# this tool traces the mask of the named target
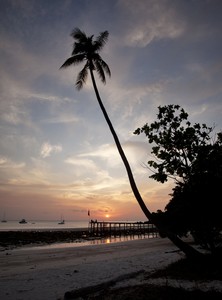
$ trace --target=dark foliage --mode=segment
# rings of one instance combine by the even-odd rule
[[[160,211],[154,215],[168,230],[180,236],[185,236],[190,232],[194,237],[196,242],[214,252],[217,246],[220,246],[221,240],[222,220],[220,210],[220,193],[222,178],[222,148],[221,133],[218,133],[215,142],[211,139],[212,128],[198,124],[191,125],[187,120],[188,114],[177,105],[170,105],[159,108],[158,120],[150,125],[146,124],[141,129],[137,129],[135,133],[139,134],[144,131],[150,142],[157,144],[151,149],[158,161],[149,161],[148,165],[153,168],[154,172],[150,177],[163,183],[170,177],[175,179],[175,184],[169,203],[166,205],[165,212]]]

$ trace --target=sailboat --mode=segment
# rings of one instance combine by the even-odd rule
[[[61,217],[61,221],[57,223],[60,225],[61,225],[65,224],[65,220]]]
[[[6,223],[7,221],[5,217],[5,213],[4,212],[3,219],[1,221],[2,223]]]

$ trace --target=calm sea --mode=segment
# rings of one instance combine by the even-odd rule
[[[24,224],[20,224],[19,221],[14,221],[0,222],[0,231],[21,230],[64,230],[71,229],[88,228],[89,222],[87,221],[65,221],[65,224],[57,224],[60,222],[58,221],[28,221]],[[96,238],[91,240],[80,240],[76,242],[66,243],[55,243],[51,245],[43,246],[32,247],[32,249],[36,249],[59,248],[65,248],[70,247],[92,245],[107,244],[119,242],[123,242],[131,240],[145,239],[149,237],[146,235],[129,235],[131,236],[111,237],[99,239]],[[27,249],[27,247],[23,247],[23,249]]]
[[[57,224],[59,223],[58,219],[57,221],[28,221],[27,219],[27,223],[23,224],[20,224],[19,221],[14,221],[0,222],[0,231],[19,230],[56,230],[73,229],[84,228],[88,228],[88,221],[65,221],[65,224]]]

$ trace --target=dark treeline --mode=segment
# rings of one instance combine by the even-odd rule
[[[222,229],[221,206],[222,160],[222,133],[213,134],[214,128],[209,127],[205,124],[196,123],[192,125],[188,120],[188,115],[183,108],[178,105],[167,105],[169,106],[158,107],[159,111],[157,115],[157,120],[151,124],[145,124],[142,128],[138,128],[135,132],[136,134],[145,133],[150,143],[155,144],[152,149],[152,153],[155,160],[148,161],[147,167],[154,173],[149,177],[162,183],[166,182],[170,178],[174,180],[175,184],[168,203],[165,208],[165,212],[159,211],[154,214],[156,220],[162,224],[168,230],[181,237],[185,236],[190,232],[196,242],[213,253],[220,248],[222,240],[221,233]]]

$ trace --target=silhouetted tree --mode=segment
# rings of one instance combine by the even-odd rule
[[[77,77],[76,83],[76,87],[79,91],[81,89],[86,81],[89,72],[90,73],[92,82],[97,99],[100,107],[107,123],[113,136],[116,145],[118,150],[126,169],[131,187],[135,197],[139,204],[146,217],[158,227],[159,229],[162,225],[157,223],[152,214],[148,209],[145,204],[138,190],[128,161],[123,150],[119,140],[104,106],[100,97],[98,89],[96,83],[94,75],[95,70],[99,77],[103,83],[106,83],[105,77],[105,73],[111,76],[110,70],[108,66],[99,54],[108,39],[108,31],[101,32],[97,38],[93,39],[94,35],[87,37],[85,33],[78,28],[75,28],[71,34],[75,41],[73,47],[72,56],[65,61],[61,68],[64,68],[84,62],[85,63],[83,69],[79,73]],[[171,240],[177,246],[186,253],[187,256],[195,256],[199,253],[197,251],[185,243],[181,240],[174,234],[167,232],[166,234]]]
[[[172,197],[166,207],[165,212],[167,218],[171,223],[171,230],[178,234],[187,234],[188,231],[195,237],[196,242],[211,250],[213,253],[216,249],[216,246],[221,243],[221,237],[222,225],[220,195],[221,191],[222,173],[222,145],[219,138],[214,143],[199,148],[198,155],[192,165],[192,170],[188,179],[182,183],[177,183],[173,190]]]
[[[219,198],[220,190],[220,185],[222,181],[222,150],[221,133],[218,134],[216,141],[211,142],[210,134],[212,133],[213,129],[205,124],[200,125],[196,123],[193,125],[187,120],[188,114],[178,105],[167,105],[169,106],[158,107],[159,111],[157,116],[158,120],[150,125],[146,124],[135,131],[136,134],[145,133],[150,143],[155,143],[152,149],[152,153],[156,159],[148,162],[148,167],[152,169],[153,173],[150,177],[157,181],[164,183],[171,177],[175,180],[176,185],[173,189],[172,197],[165,209],[165,213],[158,212],[156,215],[168,228],[168,230],[173,232],[178,235],[183,236],[190,232],[192,233],[198,243],[203,244],[214,251],[216,242],[218,241],[222,227],[222,221],[220,213],[220,202]]]

